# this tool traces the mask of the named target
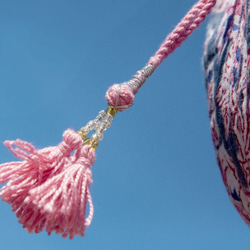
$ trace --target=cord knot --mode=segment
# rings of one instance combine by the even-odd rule
[[[131,107],[133,104],[135,95],[133,93],[129,87],[123,83],[124,84],[115,84],[113,85],[107,90],[106,95],[106,99],[109,105],[117,108],[118,111],[122,111],[127,109]]]
[[[108,89],[106,93],[106,98],[109,105],[117,108],[118,111],[122,111],[127,109],[131,107],[133,104],[135,95],[138,91],[143,85],[148,77],[154,72],[155,68],[155,66],[151,64],[148,64],[145,66],[134,75],[131,80],[128,81],[121,84],[115,84]]]

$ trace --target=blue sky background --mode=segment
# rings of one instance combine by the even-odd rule
[[[135,105],[129,110],[118,114],[97,150],[97,160],[92,168],[94,183],[90,186],[95,208],[95,214],[92,224],[87,230],[85,238],[77,237],[72,241],[55,235],[48,237],[46,233],[28,234],[17,221],[8,204],[0,202],[0,250],[44,250],[75,249],[98,250],[102,249],[117,250],[137,249],[150,250],[154,249],[187,250],[248,249],[250,242],[250,230],[241,219],[227,196],[216,162],[210,132],[203,72],[201,62],[206,26],[206,21],[192,36],[159,67],[136,96]],[[138,69],[142,68],[167,35],[195,2],[190,0],[128,0],[124,1],[112,0],[95,0],[91,1],[79,0],[1,0],[0,9],[0,141],[19,138],[29,141],[39,148],[59,144],[62,134],[68,127],[78,129],[96,116],[99,111],[106,108],[105,92],[110,85],[128,80]],[[16,160],[4,146],[0,145],[1,162]]]

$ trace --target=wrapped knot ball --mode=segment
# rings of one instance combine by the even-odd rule
[[[63,141],[59,144],[59,148],[63,154],[70,156],[71,152],[81,147],[82,143],[82,138],[74,131],[70,129],[67,129],[63,134]]]
[[[133,93],[129,87],[125,84],[114,84],[107,90],[106,95],[106,99],[109,105],[117,108],[118,111],[122,111],[127,109],[131,107],[133,104],[135,95]]]

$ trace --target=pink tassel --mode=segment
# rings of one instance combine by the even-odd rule
[[[92,182],[92,177],[90,169],[95,159],[95,152],[87,145],[82,147],[82,137],[72,130],[66,130],[63,135],[63,141],[56,147],[49,147],[41,150],[37,150],[30,143],[19,140],[13,141],[6,141],[5,144],[11,151],[14,155],[24,161],[6,163],[0,165],[0,184],[7,182],[7,184],[0,189],[0,195],[2,200],[12,205],[12,210],[19,219],[19,221],[28,232],[33,232],[37,233],[41,231],[46,227],[46,231],[50,234],[53,231],[63,234],[63,237],[67,237],[68,233],[72,239],[75,234],[84,236],[84,231],[90,223],[93,215],[93,207],[91,197],[89,191],[89,187]],[[88,199],[90,206],[90,216],[85,220],[86,204]],[[77,150],[73,156],[70,154],[75,150]]]
[[[41,150],[37,150],[30,143],[19,140],[13,141],[6,141],[5,144],[16,157],[23,160],[22,162],[13,162],[2,164],[0,166],[0,184],[8,181],[7,185],[0,189],[0,195],[5,202],[9,203],[13,203],[13,199],[16,199],[17,195],[21,194],[25,196],[31,188],[42,184],[48,177],[61,171],[66,163],[68,163],[71,152],[78,148],[80,148],[82,144],[82,139],[78,134],[71,130],[66,130],[63,136],[63,142],[58,145],[58,147],[49,147]],[[16,149],[12,147],[16,145]]]
[[[92,174],[90,169],[95,160],[95,154],[93,149],[90,146],[86,145],[77,151],[74,157],[74,161],[70,162],[66,168],[59,174],[55,175],[44,183],[29,191],[29,196],[25,199],[24,203],[28,204],[33,203],[40,212],[41,217],[41,221],[34,221],[33,224],[26,225],[28,230],[38,230],[40,225],[45,218],[46,221],[45,226],[49,235],[53,231],[61,234],[65,238],[69,233],[70,239],[74,239],[74,235],[79,235],[84,236],[85,229],[90,225],[93,215],[93,205],[89,190],[90,185],[92,182]],[[87,201],[88,199],[90,209],[88,218],[85,219]]]

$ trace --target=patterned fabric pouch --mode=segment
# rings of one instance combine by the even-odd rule
[[[210,122],[212,133],[212,137],[218,163],[225,186],[232,202],[246,223],[250,226],[250,120],[250,100],[249,65],[250,44],[249,9],[250,1],[244,0],[219,0],[213,10],[207,32],[204,57],[204,68],[206,76],[206,84]]]

